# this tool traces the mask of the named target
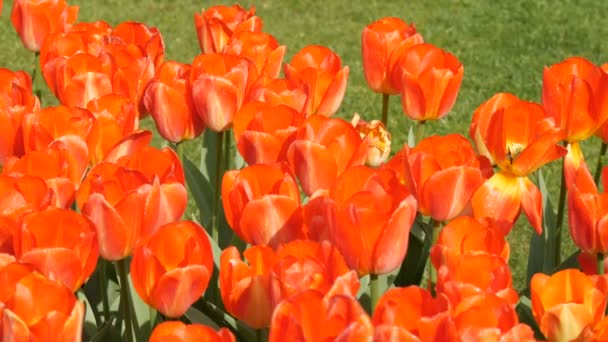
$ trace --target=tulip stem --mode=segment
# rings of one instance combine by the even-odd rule
[[[424,137],[424,133],[425,129],[426,121],[419,121],[417,126],[416,133],[416,140],[415,142],[417,146]]]
[[[128,259],[124,258],[116,262],[116,265],[119,278],[120,286],[120,294],[121,316],[125,321],[125,337],[127,342],[134,342],[133,338],[132,309],[132,304],[129,287],[127,272],[127,260]]]
[[[219,243],[219,203],[221,194],[222,168],[223,158],[224,136],[224,132],[222,131],[217,133],[217,141],[218,143],[217,148],[215,177],[215,189],[213,207],[213,212],[211,224],[212,233],[212,237],[215,241]]]
[[[266,342],[268,339],[266,329],[261,328],[256,330],[256,341],[259,342]]]
[[[388,115],[389,103],[390,95],[388,94],[382,94],[382,122],[386,130],[387,128],[388,130]]]
[[[39,67],[39,63],[38,61],[40,53],[38,51],[34,53],[34,61],[31,74],[32,89],[34,89],[34,93],[35,93],[39,100],[41,100],[41,91],[35,87],[34,82],[35,84],[36,77],[39,72],[38,73]]]
[[[180,142],[176,144],[176,148],[175,149],[179,159],[183,165],[184,159],[185,150],[184,152],[184,146],[183,142]]]
[[[431,246],[435,245],[435,244],[438,239],[439,234],[441,226],[441,222],[431,218],[429,224],[432,230],[431,234],[432,238]],[[429,265],[428,274],[430,287],[434,292],[434,286],[437,281],[437,272],[429,259]]]
[[[373,312],[376,306],[378,301],[382,295],[381,291],[380,282],[380,275],[376,274],[370,274],[370,309],[369,311],[370,315],[374,313]]]
[[[608,144],[605,143],[603,141],[600,149],[600,153],[598,156],[594,179],[597,185],[600,179],[602,168],[602,158],[606,153],[608,145]]]
[[[107,292],[103,289],[106,289],[108,281],[107,278],[107,261],[101,258],[99,260],[99,285],[100,293],[103,305],[104,318],[104,322],[110,322],[110,307]]]
[[[604,254],[602,253],[597,253],[597,274],[600,275],[604,275]]]
[[[562,238],[561,233],[563,222],[565,206],[566,194],[566,190],[565,177],[564,166],[562,162],[562,173],[560,190],[556,224],[555,231],[555,244],[554,265],[559,265],[561,262],[561,248]]]

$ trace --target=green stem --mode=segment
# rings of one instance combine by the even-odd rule
[[[600,153],[598,157],[597,162],[594,178],[596,184],[598,184],[598,183],[600,179],[602,168],[602,158],[606,153],[608,145],[608,144],[605,143],[603,141],[600,149]]]
[[[176,144],[176,152],[180,161],[183,164],[185,153],[184,145],[183,141]]]
[[[441,226],[441,222],[431,218],[429,222],[429,224],[432,228],[432,239],[431,246],[435,245],[435,244],[438,239],[439,234]],[[436,284],[437,280],[437,272],[430,261],[429,262],[429,280],[432,287],[434,290],[434,285]]]
[[[104,322],[110,322],[110,308],[107,291],[106,292],[108,282],[107,277],[107,261],[100,258],[99,263],[100,272],[99,275],[99,288],[102,301],[103,305],[104,318]]]
[[[374,313],[373,312],[376,306],[378,301],[382,295],[379,281],[380,275],[374,274],[370,274],[370,309],[369,311],[370,315]]]
[[[602,253],[597,253],[597,274],[600,275],[604,275],[604,254]]]
[[[226,313],[204,298],[201,298],[201,300],[197,301],[196,307],[201,309],[203,313],[217,324],[223,327],[227,327],[237,337],[237,341],[250,341],[255,337],[251,330],[247,329],[239,329],[239,325],[236,319],[230,315]]]
[[[256,341],[259,342],[265,342],[268,340],[267,331],[267,330],[263,328],[261,329],[257,329],[256,332]]]
[[[386,128],[384,129],[388,129],[388,115],[389,103],[390,95],[388,94],[382,94],[382,122]]]
[[[125,336],[127,342],[134,342],[133,335],[132,308],[132,302],[129,287],[127,272],[127,260],[125,257],[124,259],[117,261],[116,264],[120,285],[120,301],[121,309],[120,309],[122,318],[125,320]]]
[[[416,131],[416,140],[415,142],[417,146],[424,137],[424,133],[425,129],[426,121],[418,121],[418,123]]]
[[[561,262],[561,245],[562,236],[561,232],[564,218],[564,214],[566,197],[566,190],[565,177],[564,166],[562,162],[562,167],[561,184],[560,188],[558,208],[556,221],[555,234],[555,244],[554,265],[559,265]]]
[[[39,67],[39,57],[40,53],[39,52],[35,52],[34,57],[34,61],[31,74],[32,87],[33,91],[37,97],[41,100],[41,90],[36,88],[35,83],[36,77],[39,72],[40,74]]]
[[[215,184],[215,189],[213,205],[213,213],[211,221],[212,237],[217,243],[219,240],[219,204],[221,193],[222,169],[223,149],[224,141],[223,137],[224,135],[224,131],[217,133],[218,145],[216,157]]]
[[[223,169],[224,171],[229,170],[230,170],[232,166],[231,163],[232,157],[231,159],[232,147],[232,132],[233,131],[229,130],[224,134],[224,156],[223,163],[224,161]]]

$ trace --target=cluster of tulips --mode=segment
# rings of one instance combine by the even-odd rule
[[[159,30],[141,23],[77,22],[78,9],[62,0],[14,0],[11,21],[24,46],[35,53],[42,77],[61,105],[43,108],[27,73],[0,68],[0,340],[5,341],[78,341],[82,340],[219,341],[249,340],[294,341],[537,341],[608,341],[608,317],[604,318],[608,296],[604,257],[608,250],[608,195],[600,190],[601,162],[591,174],[579,143],[596,135],[608,142],[608,64],[601,67],[577,56],[544,69],[541,103],[528,102],[508,93],[497,93],[474,111],[468,139],[462,134],[424,137],[425,122],[446,117],[456,100],[465,69],[455,56],[425,41],[414,25],[397,18],[383,18],[365,27],[362,34],[363,67],[367,85],[383,99],[381,120],[354,115],[351,121],[335,117],[346,90],[349,68],[327,47],[311,45],[294,54],[289,64],[282,62],[287,48],[266,32],[255,10],[235,6],[214,6],[194,15],[201,52],[190,64],[164,60],[164,44]],[[514,290],[508,261],[511,248],[505,240],[523,210],[537,234],[528,290]],[[389,98],[399,95],[404,114],[418,125],[409,143],[393,154],[387,123]],[[563,158],[563,181],[556,215],[545,187],[530,180],[544,165]],[[561,225],[567,207],[569,233],[579,250],[574,256],[576,268],[568,268],[560,259]],[[149,115],[168,147],[152,147],[153,132],[139,129],[139,121]],[[183,144],[195,139],[201,140],[201,166],[186,158]],[[183,219],[188,203],[187,185],[200,213],[199,221]],[[604,170],[602,189],[608,189],[608,169]]]

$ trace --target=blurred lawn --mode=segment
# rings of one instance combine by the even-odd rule
[[[540,101],[543,67],[575,55],[583,56],[598,64],[608,61],[608,51],[606,47],[608,7],[603,1],[587,0],[578,1],[528,0],[495,1],[481,0],[390,1],[386,0],[356,1],[266,0],[262,1],[238,1],[245,6],[255,5],[265,24],[264,30],[272,34],[288,48],[286,61],[301,48],[310,44],[326,45],[338,53],[344,64],[350,66],[349,86],[339,115],[349,119],[355,111],[368,119],[379,116],[380,96],[367,89],[363,76],[360,58],[360,32],[368,24],[384,16],[397,16],[408,22],[414,22],[425,40],[455,54],[465,66],[465,74],[458,100],[453,110],[444,121],[429,123],[426,133],[445,134],[452,131],[467,135],[471,115],[476,107],[497,92],[511,92],[525,100]],[[231,4],[217,1],[165,0],[73,0],[69,3],[80,6],[79,21],[105,20],[113,24],[129,20],[140,21],[159,28],[165,40],[167,58],[189,63],[199,52],[193,21],[194,13],[212,5]],[[4,12],[0,18],[0,66],[31,71],[34,57],[22,47],[9,21],[12,2],[4,0]],[[512,248],[511,264],[516,286],[522,288],[524,283],[530,228],[521,222],[509,237]],[[398,99],[391,99],[389,128],[392,133],[395,151],[404,143],[410,123],[402,114]],[[544,173],[556,203],[559,180],[558,169],[555,163]],[[595,165],[598,141],[587,143],[586,157]],[[45,89],[42,101],[47,106],[57,103]],[[36,84],[39,89],[45,86],[39,77]],[[191,153],[198,145],[190,143]]]

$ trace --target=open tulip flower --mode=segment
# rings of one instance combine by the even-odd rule
[[[170,223],[161,227],[138,245],[134,250],[131,265],[131,278],[136,291],[144,301],[168,317],[181,317],[195,301],[202,296],[206,289],[213,270],[213,257],[209,241],[201,226],[191,221],[181,221],[183,222]]]
[[[247,10],[238,5],[228,6],[217,5],[202,11],[202,13],[196,13],[194,18],[196,30],[200,47],[202,53],[222,53],[230,38],[238,31],[248,31],[261,32],[263,23],[260,17],[255,16],[255,7]]]
[[[266,102],[252,101],[242,107],[235,116],[234,121],[234,136],[237,146],[239,152],[243,158],[249,165],[258,164],[272,164],[281,161],[287,161],[287,149],[296,137],[297,129],[304,120],[304,114],[298,112],[294,109],[285,105],[272,105]]]
[[[289,147],[286,158],[298,179],[305,194],[309,196],[321,189],[329,190],[338,177],[350,167],[364,164],[367,158],[369,141],[362,139],[356,129],[346,121],[336,118],[329,118],[319,115],[312,115],[298,129],[294,142]]]
[[[243,104],[252,85],[259,77],[254,63],[244,57],[216,53],[214,54],[202,54],[195,58],[190,68],[190,81],[194,106],[198,114],[208,128],[216,132],[222,132],[232,127],[233,117]]]
[[[175,143],[196,138],[202,133],[204,126],[201,118],[196,114],[192,98],[191,90],[188,84],[189,80],[190,65],[169,61],[162,64],[157,71],[155,78],[151,80],[145,92],[143,100],[146,109],[151,115],[161,136],[167,140]]]
[[[21,226],[14,238],[15,244],[15,255],[20,262],[29,263],[48,278],[59,282],[74,292],[78,290],[94,271],[96,266],[99,254],[96,233],[93,224],[83,216],[71,210],[54,208],[43,211],[31,213],[25,216]],[[53,230],[49,229],[49,225],[53,225]]]
[[[373,120],[369,122],[363,121],[356,112],[351,122],[351,123],[359,133],[362,139],[368,139],[368,150],[365,164],[369,166],[377,167],[384,163],[389,157],[391,150],[391,136],[380,120]]]
[[[392,85],[400,91],[403,111],[410,119],[422,122],[429,120],[438,120],[447,115],[454,105],[461,85],[464,69],[462,65],[454,55],[430,44],[424,43],[415,45],[405,50],[393,68],[392,73]]]
[[[305,47],[293,56],[290,64],[285,64],[284,68],[284,72],[287,79],[294,84],[307,89],[309,97],[305,111],[306,115],[318,114],[328,116],[335,114],[339,107],[345,94],[349,70],[348,66],[342,67],[341,58],[327,47],[314,45],[310,45]]]
[[[278,42],[272,35],[262,32],[256,32],[245,30],[235,32],[224,49],[223,53],[244,57],[252,61],[256,67],[259,75],[271,78],[277,78],[281,72],[281,68],[286,49],[284,45],[279,46]]]
[[[339,177],[330,192],[332,217],[330,224],[331,239],[341,251],[349,267],[358,271],[359,275],[388,273],[396,269],[402,263],[408,247],[409,233],[416,214],[416,200],[400,182],[391,170],[375,169],[364,166],[356,166],[348,169]]]
[[[414,45],[423,43],[423,37],[416,30],[414,24],[410,25],[398,18],[394,17],[386,17],[369,24],[364,30],[362,34],[362,57],[364,74],[368,85],[375,92],[394,95],[399,93],[399,88],[391,83],[391,77],[393,69],[406,49]]]
[[[451,134],[444,136],[431,136],[421,141],[417,146],[410,150],[408,146],[404,146],[405,160],[401,167],[405,170],[404,180],[411,193],[417,197],[418,203],[418,210],[423,214],[431,217],[437,221],[447,221],[470,210],[470,201],[473,194],[492,173],[491,167],[485,158],[477,156],[470,144],[463,135]]]
[[[537,104],[516,99],[506,95],[498,94],[478,108],[472,123],[478,127],[470,130],[475,133],[474,140],[481,139],[493,161],[500,169],[475,192],[472,199],[473,210],[475,217],[489,217],[495,220],[507,234],[523,208],[523,210],[536,231],[540,234],[542,230],[542,198],[539,190],[527,176],[542,166],[565,155],[567,150],[558,144],[563,138],[563,133],[548,121],[541,106]]]
[[[56,32],[63,32],[68,28],[76,21],[79,9],[78,6],[69,6],[65,0],[14,0],[11,16],[11,21],[23,44],[27,49],[35,52],[39,51],[45,39],[50,35]]]
[[[29,75],[23,71],[14,72],[8,69],[0,68],[0,167],[2,167],[5,159],[10,156],[15,156],[19,157],[24,154],[22,126],[23,116],[27,113],[40,110],[40,104],[39,100],[32,92],[32,81]]]
[[[57,282],[48,279],[39,273],[24,265],[16,263],[6,265],[0,269],[1,288],[3,289],[0,299],[0,336],[3,341],[81,341],[84,316],[84,303],[77,301],[76,297],[69,289]]]
[[[532,277],[531,284],[532,305],[534,317],[542,333],[551,341],[571,341],[577,339],[586,328],[593,326],[603,318],[606,305],[606,281],[595,276],[588,276],[576,269],[566,269],[550,276],[538,273]]]
[[[275,164],[271,165],[257,164],[242,169],[226,172],[223,177],[221,189],[222,193],[222,200],[227,222],[236,234],[245,242],[256,245],[261,244],[276,247],[282,243],[296,239],[304,238],[299,192],[295,179],[285,164]]]
[[[166,321],[155,327],[150,337],[149,342],[179,341],[186,342],[199,342],[203,341],[212,342],[236,342],[234,335],[226,328],[222,328],[216,331],[206,326],[198,324],[185,324],[180,321]]]

